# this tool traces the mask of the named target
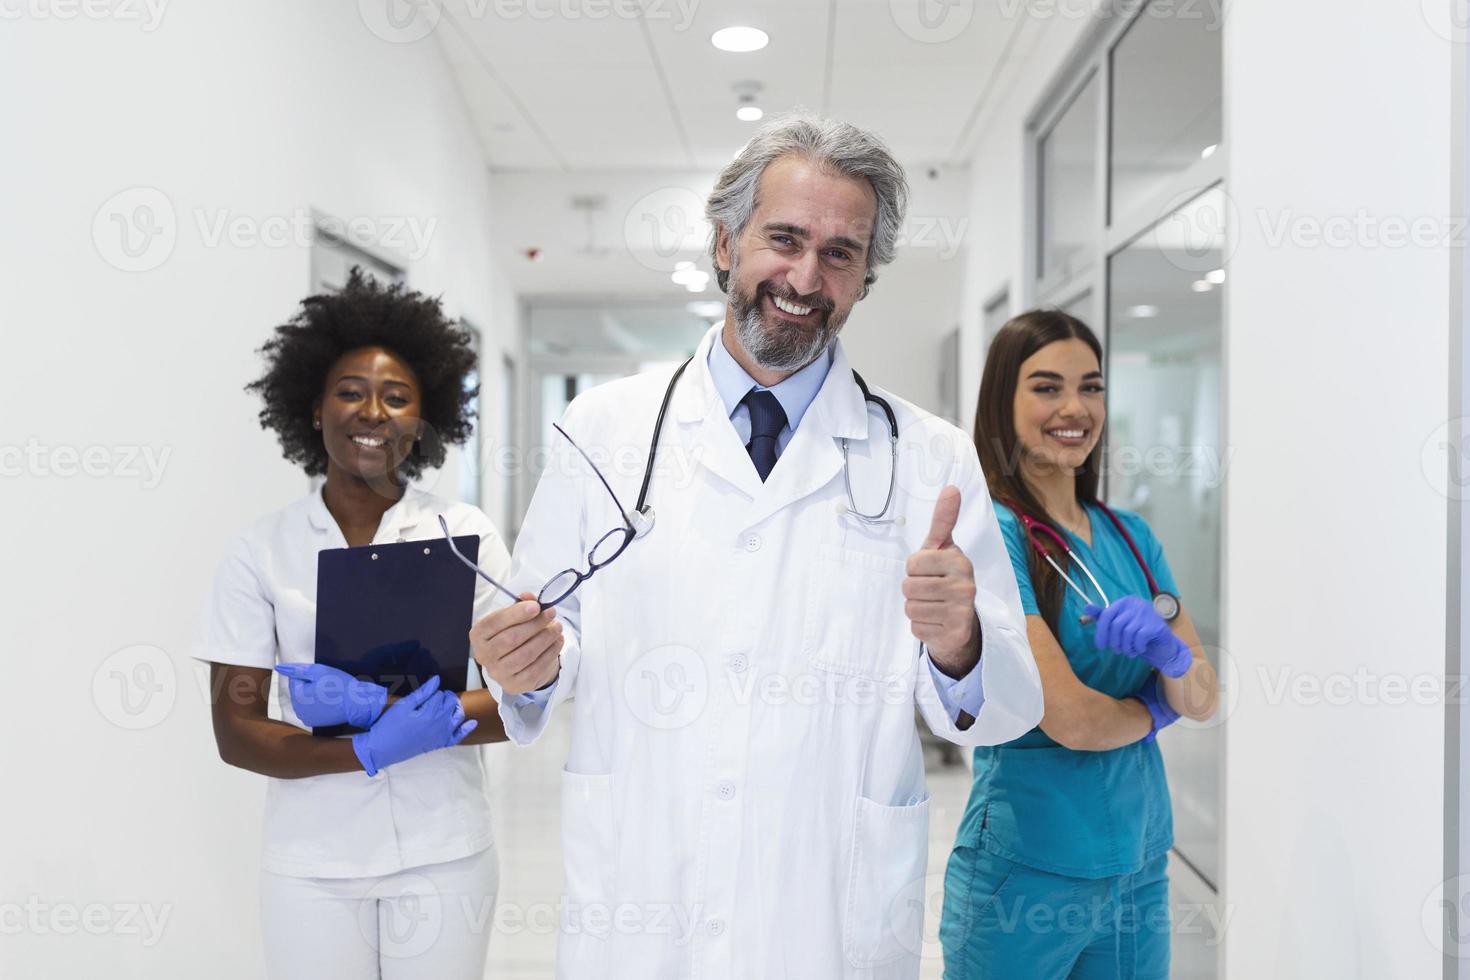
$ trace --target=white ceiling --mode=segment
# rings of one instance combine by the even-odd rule
[[[494,170],[714,170],[725,164],[758,124],[737,121],[735,83],[754,79],[764,87],[759,103],[769,112],[801,107],[842,118],[882,134],[905,164],[964,161],[975,114],[986,99],[999,61],[1028,20],[1019,0],[641,0],[446,0],[434,33],[449,60]],[[759,27],[772,37],[760,52],[734,54],[716,50],[708,39],[715,29],[738,24]]]

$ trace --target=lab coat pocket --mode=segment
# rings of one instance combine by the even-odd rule
[[[860,968],[874,967],[906,957],[917,959],[922,950],[925,907],[929,800],[907,806],[886,806],[861,797],[857,801],[843,935],[844,952],[850,965]]]
[[[615,885],[617,836],[612,811],[612,775],[583,775],[564,769],[562,775],[561,825],[566,883],[567,911],[577,916],[604,912],[610,908]]]
[[[906,573],[906,562],[885,556],[824,545],[820,546],[806,587],[802,655],[812,667],[837,673],[886,681],[901,675],[917,661],[917,640],[910,644],[903,642],[908,633],[903,612],[902,583]]]

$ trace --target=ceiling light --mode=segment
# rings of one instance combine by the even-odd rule
[[[725,311],[725,304],[716,300],[690,301],[686,306],[686,310],[693,315],[705,319],[716,319],[722,317]]]
[[[675,262],[674,271],[681,271],[691,269],[695,266],[692,261],[684,260]]]
[[[764,48],[769,43],[769,36],[763,31],[756,28],[741,26],[722,28],[711,35],[711,43],[719,50],[738,53],[753,52]]]
[[[1218,147],[1218,144],[1212,144],[1202,149],[1200,156],[1202,160],[1210,158],[1216,151]]]
[[[1214,289],[1214,284],[1204,279],[1193,281],[1191,287],[1195,292],[1200,293],[1208,292]]]
[[[1207,273],[1205,279],[1212,284],[1219,285],[1224,283],[1226,278],[1225,270],[1221,269],[1217,269]]]
[[[752,122],[760,120],[763,116],[763,110],[757,106],[751,105],[743,105],[738,108],[736,113],[737,119],[747,122]]]
[[[1158,316],[1159,310],[1157,306],[1146,304],[1132,306],[1127,308],[1125,313],[1128,317],[1141,319],[1146,318],[1153,318]]]

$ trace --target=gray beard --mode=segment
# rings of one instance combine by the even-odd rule
[[[733,289],[730,295],[738,341],[756,363],[767,370],[783,372],[795,372],[816,360],[834,341],[846,318],[829,313],[817,327],[807,330],[777,321],[768,324],[763,313],[761,304],[764,291],[758,287],[754,296],[746,296]]]

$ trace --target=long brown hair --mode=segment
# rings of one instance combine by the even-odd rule
[[[986,357],[976,411],[974,440],[992,498],[1055,528],[1060,523],[1048,513],[1020,475],[1022,448],[1015,429],[1014,406],[1021,365],[1044,346],[1066,339],[1080,339],[1092,349],[1101,367],[1103,360],[1101,345],[1092,330],[1082,321],[1060,310],[1030,310],[1009,320],[993,337]],[[1063,582],[1054,569],[1029,544],[1026,549],[1028,565],[1040,613],[1055,635],[1063,596]],[[1075,475],[1075,492],[1079,503],[1097,502],[1100,457],[1101,438]],[[1066,554],[1047,536],[1038,534],[1035,539],[1065,568]]]

